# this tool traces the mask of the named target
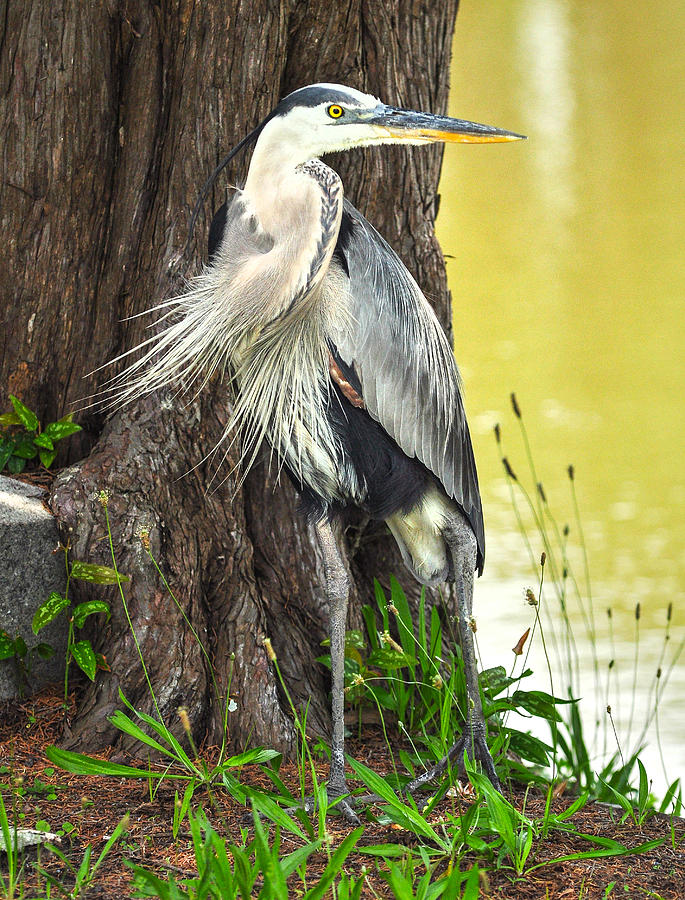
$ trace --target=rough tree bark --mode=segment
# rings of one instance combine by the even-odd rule
[[[388,102],[437,112],[446,110],[451,39],[458,0],[339,0],[163,1],[6,0],[0,3],[0,224],[5,260],[0,277],[0,391],[18,395],[46,420],[58,418],[99,387],[116,369],[83,377],[141,340],[148,319],[124,320],[177,291],[200,266],[210,212],[224,199],[219,185],[196,229],[196,245],[187,259],[182,256],[189,214],[200,186],[217,161],[289,91],[315,81],[337,81],[370,91]],[[298,516],[294,491],[260,464],[237,494],[230,457],[219,470],[209,456],[227,418],[226,390],[216,383],[189,406],[170,396],[149,398],[107,422],[96,411],[81,412],[84,433],[72,441],[50,500],[77,558],[108,563],[109,549],[99,492],[106,490],[118,565],[133,578],[127,590],[130,611],[163,713],[171,720],[178,705],[186,705],[198,737],[217,738],[219,717],[204,657],[152,567],[138,536],[141,527],[150,529],[152,549],[185,612],[210,652],[223,693],[228,686],[239,707],[229,720],[232,739],[293,749],[293,725],[259,640],[270,634],[295,703],[310,701],[309,725],[313,732],[328,732],[327,673],[314,662],[326,633],[327,612],[321,590],[322,568],[313,535]],[[333,160],[351,198],[392,243],[433,300],[444,324],[449,324],[449,301],[442,257],[433,233],[441,149],[358,151]],[[141,669],[122,607],[112,593],[113,620],[97,639],[113,670],[82,692],[72,740],[93,750],[115,737],[106,717],[118,703],[118,686],[139,708],[150,709]],[[372,577],[403,570],[391,539],[380,531],[366,531],[349,563],[354,579],[352,619],[369,593]],[[240,181],[248,159],[239,161],[228,177]]]

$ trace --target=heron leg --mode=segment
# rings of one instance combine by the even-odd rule
[[[500,791],[501,787],[487,743],[485,723],[480,695],[472,623],[473,590],[477,555],[476,539],[470,526],[463,516],[452,521],[443,532],[452,558],[457,602],[457,614],[467,693],[467,719],[464,731],[445,756],[430,769],[410,782],[405,789],[410,794],[437,779],[454,763],[459,769],[463,769],[463,758],[465,749],[469,758],[478,760],[492,784]]]
[[[351,799],[344,796],[350,794],[345,776],[344,729],[344,682],[345,640],[349,586],[348,575],[331,526],[327,520],[316,525],[318,539],[323,553],[327,595],[330,608],[330,639],[332,686],[332,733],[330,775],[328,785],[329,798],[343,797],[336,806],[348,821],[359,825],[359,820],[353,808]]]

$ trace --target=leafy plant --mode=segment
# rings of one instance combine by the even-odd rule
[[[11,474],[17,474],[23,471],[28,461],[38,458],[46,469],[52,465],[57,452],[55,446],[57,442],[81,430],[81,426],[73,422],[73,414],[69,414],[56,421],[48,424],[42,429],[35,412],[26,407],[16,396],[8,395],[14,410],[0,415],[0,473],[6,467]]]
[[[180,898],[228,900],[239,897],[255,897],[285,900],[289,897],[288,879],[295,873],[299,873],[304,887],[297,895],[305,900],[319,900],[327,895],[336,878],[340,879],[342,866],[355,847],[363,831],[361,827],[350,833],[329,857],[328,863],[314,886],[307,889],[303,876],[307,859],[324,845],[321,839],[307,842],[289,853],[284,852],[281,842],[281,825],[273,825],[273,839],[268,825],[264,822],[257,809],[253,808],[254,835],[251,841],[234,844],[219,836],[202,812],[189,813],[189,822],[198,876],[177,882],[172,873],[163,878],[140,866],[128,863],[134,873],[135,897],[157,897],[163,900],[180,900]],[[347,896],[351,900],[358,898],[363,880],[345,877],[344,893],[338,893],[339,897]]]
[[[128,828],[129,814],[126,814],[119,822],[100,853],[95,862],[91,862],[92,858],[92,846],[88,844],[78,869],[74,867],[66,855],[58,847],[48,843],[49,850],[56,855],[73,876],[75,885],[67,895],[71,900],[75,900],[88,890],[93,881],[98,870],[116,843],[124,835]],[[54,886],[60,893],[64,892],[62,883],[49,873],[44,870],[40,869],[40,873],[47,879],[48,884]]]
[[[64,702],[67,703],[68,692],[69,666],[74,661],[92,682],[98,668],[108,671],[109,667],[104,656],[93,649],[91,642],[87,639],[76,640],[76,631],[82,629],[90,615],[103,613],[109,621],[111,613],[109,604],[103,600],[89,600],[72,607],[69,595],[70,584],[72,579],[105,585],[114,584],[130,580],[127,576],[110,567],[78,561],[69,561],[69,546],[61,546],[65,556],[67,576],[65,591],[63,595],[58,592],[51,592],[49,596],[35,612],[32,623],[32,630],[36,635],[47,625],[52,622],[63,612],[68,616],[68,628],[64,685]]]

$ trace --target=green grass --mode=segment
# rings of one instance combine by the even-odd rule
[[[187,747],[162,719],[143,655],[139,653],[157,717],[139,712],[120,694],[122,707],[109,719],[116,728],[164,759],[164,765],[130,766],[51,748],[49,760],[72,773],[147,780],[151,799],[166,778],[179,785],[169,827],[175,841],[183,828],[189,828],[198,876],[180,879],[171,871],[130,862],[135,896],[169,898],[285,898],[293,894],[311,900],[327,895],[346,900],[373,893],[372,880],[382,880],[397,898],[476,898],[490,874],[504,875],[513,885],[539,869],[567,861],[621,856],[651,851],[663,841],[650,841],[628,848],[616,840],[580,833],[572,820],[593,799],[609,800],[617,809],[617,818],[639,829],[654,812],[682,813],[682,788],[677,778],[658,802],[640,755],[650,722],[646,722],[625,754],[609,711],[605,717],[579,702],[579,660],[569,612],[574,605],[594,653],[593,674],[597,703],[609,708],[616,686],[616,662],[600,663],[588,562],[575,487],[575,471],[568,469],[575,528],[558,525],[539,480],[520,408],[512,396],[512,408],[522,433],[532,489],[527,489],[506,456],[502,456],[511,491],[513,510],[539,584],[526,590],[531,625],[515,649],[513,663],[481,671],[480,684],[490,747],[502,782],[544,793],[544,813],[533,816],[513,805],[467,760],[463,761],[470,786],[470,798],[448,794],[448,779],[419,805],[402,791],[405,783],[445,754],[466,719],[466,695],[460,649],[453,635],[451,610],[421,595],[416,622],[398,581],[391,578],[389,596],[376,581],[372,600],[362,608],[363,628],[346,635],[346,694],[360,721],[366,706],[377,711],[393,770],[385,776],[350,758],[354,792],[375,794],[381,800],[365,821],[398,826],[413,834],[411,846],[388,841],[373,846],[361,841],[364,824],[333,846],[326,819],[335,812],[318,777],[314,753],[305,739],[307,709],[295,710],[268,641],[265,648],[280,680],[300,736],[298,761],[299,791],[290,791],[279,774],[281,758],[274,750],[254,748],[229,756],[227,746],[230,685],[222,698],[205,648],[216,699],[223,711],[224,738],[217,761],[210,766],[197,753],[187,715],[180,711]],[[80,896],[91,885],[102,862],[126,828],[121,822],[97,861],[87,852],[78,866],[63,858],[74,886],[68,890],[45,872],[45,896]],[[8,848],[6,874],[0,881],[0,898],[21,897],[22,855],[11,843],[17,820],[18,790],[13,790],[13,810],[8,813],[0,795],[0,829]],[[218,833],[208,815],[219,791],[226,791],[250,812],[250,826],[229,837]],[[669,652],[671,610],[669,606],[658,676],[652,690],[655,723],[668,678],[682,647]],[[533,640],[541,644],[549,690],[531,689],[528,656]],[[572,835],[581,850],[541,860],[538,852],[555,834]],[[100,497],[112,555],[111,574],[128,615],[124,579],[119,575],[109,525],[106,495]],[[247,766],[260,766],[272,789],[251,788],[245,775]],[[554,812],[553,793],[564,781],[573,800],[564,812]],[[142,544],[174,603],[182,610],[151,552],[147,534],[141,534]],[[635,672],[639,663],[640,609],[635,615]],[[351,853],[367,859],[366,871],[347,867]],[[525,730],[512,724],[512,712],[536,721]],[[311,815],[301,808],[307,792],[314,795]],[[672,825],[670,842],[675,852],[681,841]],[[569,543],[572,532],[579,545],[572,555]],[[315,878],[309,868],[314,854],[318,859]],[[571,558],[582,560],[580,573],[575,573]],[[496,429],[497,444],[502,447],[501,429]]]

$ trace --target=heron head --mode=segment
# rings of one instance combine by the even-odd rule
[[[280,144],[287,147],[289,154],[300,162],[312,157],[360,146],[394,143],[419,144],[437,142],[485,143],[511,141],[521,139],[522,135],[470,121],[388,106],[373,96],[342,85],[321,83],[307,86],[293,92],[283,99],[264,123],[259,138],[274,147]]]

